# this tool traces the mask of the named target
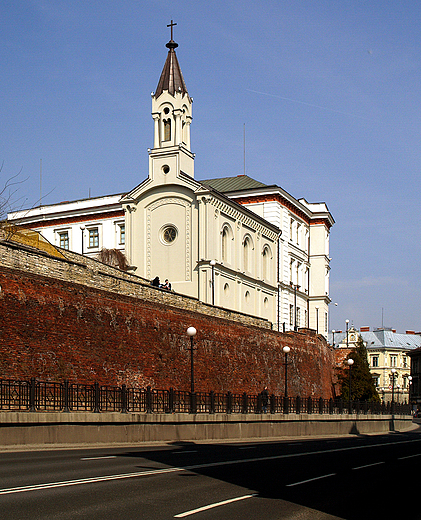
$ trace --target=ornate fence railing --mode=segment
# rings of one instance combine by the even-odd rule
[[[130,388],[124,386],[102,386],[97,383],[91,384],[78,384],[67,381],[59,382],[43,382],[33,378],[28,381],[0,380],[0,411],[54,411],[71,412],[80,411],[101,413],[99,412],[182,413],[266,413],[347,414],[351,413],[362,414],[390,414],[411,415],[411,408],[409,404],[396,402],[361,401],[334,399],[292,397],[273,395],[266,398],[261,394],[247,394],[203,392],[193,393],[171,389],[165,390]]]

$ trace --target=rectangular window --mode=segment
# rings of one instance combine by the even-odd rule
[[[377,356],[372,356],[371,358],[372,364],[371,362],[372,367],[377,367],[379,366],[378,362],[379,364],[379,357]]]
[[[69,250],[69,235],[68,231],[64,231],[66,232],[60,232],[59,235],[59,241],[60,247],[64,249]]]
[[[392,356],[391,354],[390,358],[390,362],[391,362],[390,366],[392,367],[396,367],[397,365],[397,356]]]
[[[403,356],[403,368],[408,368],[407,357],[405,356]]]
[[[98,228],[93,228],[89,229],[89,247],[91,248],[95,248],[99,247],[99,232]]]
[[[300,321],[301,317],[300,314],[301,314],[300,312],[301,310],[298,306],[296,310],[297,314],[297,327],[300,327],[301,325]]]
[[[293,326],[294,324],[294,305],[290,305],[290,325]]]
[[[119,237],[119,244],[125,245],[125,224],[120,224],[118,225]]]

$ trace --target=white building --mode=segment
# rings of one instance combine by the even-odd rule
[[[177,45],[171,38],[167,45],[169,52],[156,91],[152,94],[153,148],[149,150],[149,172],[147,178],[128,193],[55,204],[9,214],[8,220],[39,231],[54,245],[94,257],[102,248],[123,250],[135,274],[147,279],[168,278],[174,291],[196,297],[205,302],[266,318],[278,329],[292,330],[308,326],[327,336],[328,327],[329,283],[329,231],[334,221],[325,203],[310,204],[304,199],[297,200],[277,185],[268,186],[245,175],[204,180],[195,179],[193,154],[190,147],[190,134],[193,101],[187,90],[175,52]]]

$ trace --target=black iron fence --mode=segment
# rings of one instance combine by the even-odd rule
[[[97,383],[91,384],[77,384],[66,381],[61,383],[53,382],[42,382],[33,378],[29,381],[0,380],[0,410],[21,411],[105,412],[176,413],[266,413],[347,414],[351,413],[364,414],[394,414],[411,415],[410,404],[396,402],[382,403],[375,401],[348,401],[337,399],[290,397],[271,395],[267,398],[261,394],[257,395],[213,392],[205,393],[193,393],[171,389],[165,390],[130,388],[124,386],[102,386]]]

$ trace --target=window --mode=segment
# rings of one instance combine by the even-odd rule
[[[228,260],[228,231],[227,227],[224,227],[222,231],[222,261],[227,262]]]
[[[91,248],[95,248],[99,247],[99,232],[98,228],[93,228],[89,229],[89,247]]]
[[[298,246],[300,243],[300,235],[301,225],[297,223],[296,232],[296,242]]]
[[[68,231],[64,231],[59,233],[59,241],[60,247],[64,249],[69,250],[69,235]]]
[[[162,241],[166,244],[170,244],[176,240],[177,236],[177,231],[175,227],[171,225],[168,225],[162,229],[161,235]]]
[[[290,317],[290,326],[293,326],[294,324],[294,305],[290,304],[290,313],[289,311]]]
[[[390,366],[393,367],[397,367],[397,356],[393,355],[391,355],[390,358],[390,363],[391,361]]]
[[[379,357],[377,356],[372,356],[371,359],[371,363],[372,367],[378,367],[379,365]]]
[[[250,240],[247,236],[244,240],[243,245],[243,265],[244,271],[250,271],[250,254],[251,244]]]
[[[403,368],[408,368],[408,366],[407,357],[405,356],[403,356],[403,359],[402,364]]]
[[[297,307],[296,311],[297,315],[297,327],[300,327],[301,311],[300,307]]]
[[[163,120],[164,132],[164,136],[163,140],[166,141],[172,140],[171,139],[171,119],[165,119]]]
[[[118,242],[119,244],[124,245],[125,243],[125,224],[118,224],[118,229],[117,227],[118,235]]]
[[[263,249],[262,258],[262,269],[263,279],[265,280],[269,279],[269,266],[270,254],[269,249],[270,248],[266,247]]]

